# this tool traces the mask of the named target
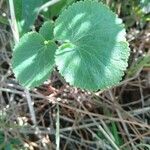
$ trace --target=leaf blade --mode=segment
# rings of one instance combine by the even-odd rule
[[[49,76],[52,71],[54,64],[54,55],[56,48],[56,44],[53,42],[50,43],[46,45],[44,43],[45,39],[38,33],[34,32],[32,32],[25,34],[20,40],[20,42],[15,46],[13,55],[12,62],[13,71],[16,77],[20,83],[21,84],[27,88],[32,88],[38,86],[44,82]]]
[[[15,10],[16,18],[20,34],[20,36],[21,36],[27,32],[30,31],[32,25],[33,25],[36,18],[39,12],[38,13],[38,8],[43,4],[43,0],[21,0],[17,1],[19,0],[14,0]]]
[[[46,21],[42,26],[39,31],[39,32],[46,40],[50,40],[54,39],[53,31],[54,27],[54,25],[52,21]]]
[[[127,62],[129,55],[129,48],[125,38],[125,31],[121,19],[120,19],[104,5],[95,1],[82,1],[75,3],[63,12],[57,20],[55,26],[54,31],[54,35],[57,40],[66,43],[56,50],[56,55],[55,60],[59,70],[66,80],[68,82],[72,85],[85,89],[91,90],[104,89],[112,86],[117,84],[121,79],[127,66]],[[65,47],[67,41],[71,47]]]

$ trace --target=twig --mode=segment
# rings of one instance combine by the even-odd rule
[[[59,114],[59,106],[57,102],[56,106],[57,110],[56,117],[56,150],[60,150],[60,120],[59,117],[60,119]]]
[[[26,96],[29,109],[31,116],[31,118],[36,129],[35,135],[36,133],[41,140],[42,138],[42,136],[38,127],[35,115],[35,113],[31,98],[29,90],[25,89],[25,92]],[[46,150],[48,150],[47,146],[43,141],[42,144],[45,149]]]
[[[98,124],[92,116],[92,115],[89,114],[89,116],[98,128],[105,137],[116,150],[121,150],[119,148],[113,140],[113,138],[112,140],[108,133],[104,130],[100,124]],[[81,104],[85,111],[89,111],[83,106],[82,102]]]
[[[122,120],[118,118],[110,117],[99,114],[94,114],[96,113],[89,112],[76,108],[72,107],[62,103],[59,103],[60,105],[64,107],[75,111],[78,112],[89,115],[89,114],[93,116],[98,117],[101,119],[107,119],[111,121],[122,122],[123,122],[136,125],[143,128],[146,127],[144,128],[150,129],[150,126],[145,123],[138,122],[130,121],[123,119],[125,120]]]
[[[77,139],[70,138],[62,134],[61,135],[60,134],[61,138],[65,139],[69,141],[71,142],[69,143],[73,142],[79,145],[81,145],[87,147],[89,149],[94,150],[96,149],[86,144],[81,141],[75,140]]]
[[[129,112],[130,113],[135,116],[136,115],[138,115],[150,112],[150,107],[144,107],[146,108],[136,109]]]
[[[132,138],[131,137],[127,127],[125,123],[126,122],[121,122],[123,127],[125,131],[128,136],[128,139],[131,141]],[[113,95],[111,91],[112,90],[109,90],[109,94],[112,101],[115,103],[115,100]],[[123,120],[123,118],[119,110],[119,109],[116,108],[116,111],[120,119]],[[134,144],[132,141],[131,144],[133,148],[134,150],[135,148]]]
[[[137,140],[141,137],[148,135],[150,135],[150,132],[147,132],[143,134],[138,137],[137,137],[133,139],[130,139],[132,140],[124,144],[120,147],[122,149],[128,145],[132,142],[136,141]]]
[[[29,91],[26,89],[25,88],[25,92],[26,96],[29,109],[31,115],[31,119],[32,119],[34,125],[36,126],[37,125],[36,116],[35,118],[35,113],[32,102]]]
[[[89,128],[86,129],[92,134],[92,136],[98,140],[97,144],[98,148],[97,149],[102,148],[105,149],[103,148],[107,149],[110,149],[110,145],[105,142],[103,142],[105,141],[101,138],[94,132]],[[95,124],[95,123],[94,122],[94,124]]]
[[[138,77],[139,84],[139,88],[141,99],[142,107],[143,109],[145,104],[144,99],[142,86],[140,81],[140,77]],[[143,111],[142,117],[143,115],[143,119],[145,119],[145,115]]]

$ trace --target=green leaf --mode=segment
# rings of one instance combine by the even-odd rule
[[[2,16],[0,16],[0,23],[7,25],[9,25],[8,19]]]
[[[125,70],[127,66],[127,62],[129,55],[130,50],[126,41],[125,36],[125,30],[121,20],[106,6],[101,3],[94,1],[82,1],[75,3],[63,12],[59,17],[56,22],[54,30],[54,36],[60,43],[63,42],[64,44],[57,49],[55,59],[57,65],[60,72],[68,82],[72,85],[85,89],[91,90],[104,89],[112,86],[117,84],[121,80]]]
[[[20,145],[21,143],[22,142],[18,139],[20,138],[10,138],[9,141],[11,145]]]
[[[141,7],[143,12],[146,14],[150,13],[150,1],[148,0],[142,0],[140,1],[140,5]]]
[[[12,147],[13,146],[9,143],[8,142],[5,146],[4,150],[13,150]]]
[[[111,124],[111,125],[110,129],[112,133],[115,140],[115,143],[119,146],[121,146],[123,143],[122,137],[120,136],[118,132],[117,125],[116,123],[112,121]]]
[[[45,13],[44,11],[45,16],[49,17],[50,18],[57,17],[62,10],[66,7],[74,2],[76,0],[60,0],[60,1],[50,7],[50,9],[48,9]]]
[[[4,133],[3,131],[0,131],[0,145],[1,145],[5,142],[5,138]]]
[[[145,55],[147,56],[141,57],[139,58],[136,63],[131,66],[128,70],[127,75],[129,77],[135,76],[139,71],[141,71],[142,68],[146,66],[146,67],[149,66],[150,66],[150,55]]]
[[[12,61],[12,65],[14,73],[19,82],[24,86],[28,88],[32,88],[37,86],[43,83],[49,76],[53,68],[54,64],[54,55],[56,48],[57,48],[55,43],[51,41],[45,41],[45,40],[39,33],[33,32],[32,32],[25,34],[20,40],[20,42],[15,46]]]
[[[53,33],[54,25],[52,21],[46,21],[40,29],[39,33],[47,40],[50,40],[54,39]]]
[[[18,24],[19,32],[20,30],[20,35],[22,35],[27,32],[30,31],[32,25],[33,25],[36,18],[38,14],[38,8],[43,4],[43,0],[14,0],[15,9],[16,19]]]
[[[57,16],[59,13],[63,8],[64,7],[65,7],[67,0],[61,0],[61,1],[57,3],[52,6],[51,6],[50,10],[51,18],[54,16]]]

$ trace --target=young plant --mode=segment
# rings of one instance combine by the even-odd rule
[[[72,85],[80,88],[89,90],[94,91],[100,89],[104,89],[112,86],[118,84],[124,74],[124,70],[126,69],[130,50],[127,42],[125,38],[125,30],[121,20],[108,7],[101,3],[94,1],[87,0],[74,3],[65,10],[62,13],[57,19],[55,23],[48,21],[44,23],[40,29],[39,33],[35,32],[30,32],[25,34],[16,45],[13,53],[12,64],[14,73],[20,84],[27,88],[32,88],[40,85],[47,79],[48,79],[55,65],[56,65],[59,71],[64,78],[68,82]],[[58,46],[56,43],[57,40]]]

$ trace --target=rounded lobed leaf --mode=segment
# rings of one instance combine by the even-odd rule
[[[42,26],[39,31],[39,32],[45,39],[46,40],[53,40],[54,38],[53,32],[54,26],[53,22],[51,21],[46,21]]]
[[[64,43],[56,50],[55,61],[57,66],[60,72],[68,82],[72,85],[85,89],[91,90],[104,89],[112,86],[117,84],[121,79],[127,66],[127,62],[129,55],[129,48],[125,38],[125,31],[123,23],[122,25],[122,20],[117,17],[109,8],[101,3],[94,1],[80,1],[72,5],[61,14],[57,20],[55,24],[54,32],[54,36],[59,42]]]
[[[53,68],[54,64],[54,57],[55,51],[57,48],[56,44],[54,42],[50,41],[46,41],[46,43],[45,44],[45,39],[38,33],[34,32],[30,32],[30,33],[25,34],[20,40],[18,44],[15,46],[13,55],[12,62],[13,71],[16,77],[20,83],[24,86],[28,88],[32,88],[37,86],[43,83],[49,76]]]

